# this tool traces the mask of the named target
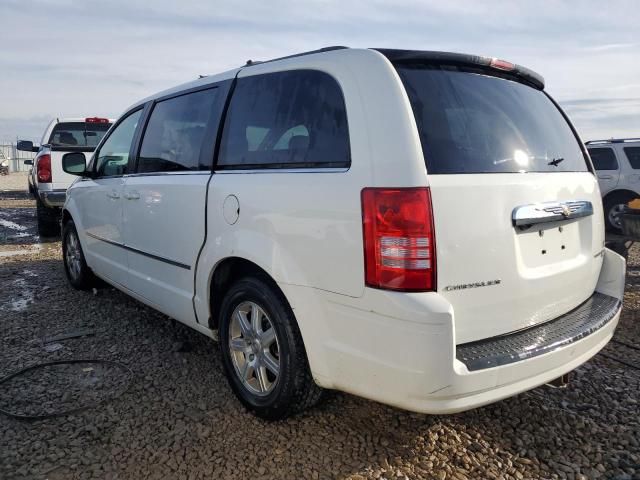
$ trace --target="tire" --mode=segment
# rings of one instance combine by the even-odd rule
[[[37,219],[37,226],[39,235],[43,237],[52,237],[60,235],[60,214],[59,209],[46,207],[40,199],[36,199]]]
[[[622,229],[619,216],[623,208],[629,201],[633,200],[636,196],[630,193],[624,192],[617,192],[607,196],[603,202],[605,226],[607,231],[613,233],[622,234]]]
[[[65,223],[62,233],[62,248],[64,268],[68,281],[74,289],[81,290],[87,290],[93,287],[96,283],[96,278],[86,262],[75,226],[74,221],[70,220]]]
[[[312,377],[299,328],[292,311],[282,294],[269,279],[261,276],[244,278],[233,284],[226,294],[220,309],[219,334],[224,369],[231,388],[240,401],[247,409],[263,419],[276,420],[282,419],[311,407],[321,399],[322,389],[316,385]]]

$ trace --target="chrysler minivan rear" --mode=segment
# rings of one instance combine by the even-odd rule
[[[421,146],[426,185],[384,185],[383,175],[373,175],[378,183],[361,191],[365,288],[361,298],[344,298],[323,292],[324,317],[340,334],[325,343],[331,371],[326,385],[413,410],[434,413],[455,412],[494,401],[555,379],[589,359],[610,340],[619,317],[624,286],[625,260],[605,248],[600,193],[590,160],[568,118],[544,90],[544,79],[526,68],[496,59],[438,52],[379,50],[402,90],[398,101],[404,103]],[[405,168],[399,158],[397,168]]]

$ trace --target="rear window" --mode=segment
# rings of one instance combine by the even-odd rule
[[[96,147],[111,125],[110,123],[96,123],[74,122],[62,122],[55,125],[49,140],[49,144],[53,147]]]
[[[587,171],[587,164],[575,135],[559,110],[544,92],[515,81],[463,70],[457,67],[420,65],[398,65],[397,70],[406,89],[417,123],[428,172],[438,174]]]
[[[630,164],[633,169],[640,169],[640,147],[624,147],[624,152],[628,159]]]
[[[316,168],[348,167],[350,163],[350,150],[346,111],[342,92],[336,80],[324,72],[308,70],[293,70],[252,76],[238,79],[230,104],[224,127],[217,168],[233,169]]]
[[[596,170],[618,170],[618,164],[614,153],[612,148],[608,148],[589,148],[588,151],[593,163]]]

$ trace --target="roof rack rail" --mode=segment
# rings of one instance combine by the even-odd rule
[[[636,142],[640,142],[640,137],[635,137],[637,138],[615,138],[599,140],[593,140],[585,142],[585,145],[602,144],[615,143]]]
[[[244,66],[246,67],[255,65],[277,61],[292,58],[308,55],[325,52],[344,49],[348,49],[350,47],[342,46],[329,46],[318,49],[285,56],[263,61],[258,61],[248,60]]]

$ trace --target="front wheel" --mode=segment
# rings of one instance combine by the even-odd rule
[[[219,333],[224,369],[231,388],[245,407],[260,417],[271,420],[281,419],[312,406],[319,401],[323,390],[315,384],[311,375],[301,335],[292,311],[281,293],[265,278],[245,278],[234,284],[227,293],[223,301],[220,312]]]
[[[86,290],[94,286],[95,282],[95,278],[93,273],[87,264],[82,249],[74,222],[70,220],[63,226],[62,239],[62,247],[65,272],[69,282],[73,288],[80,290]]]

